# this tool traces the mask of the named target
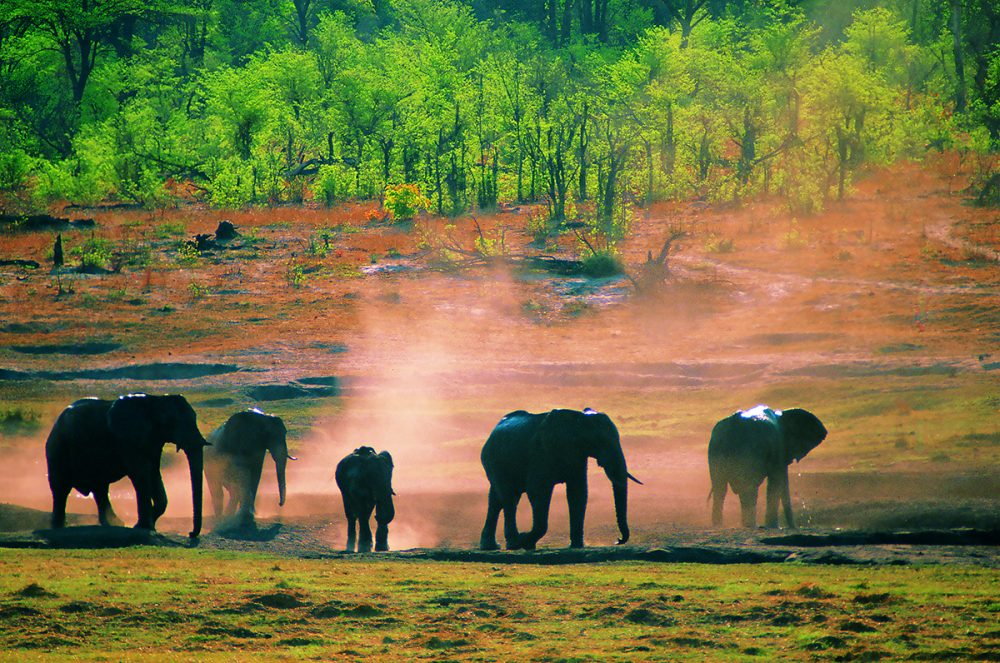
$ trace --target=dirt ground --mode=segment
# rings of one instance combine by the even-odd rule
[[[607,412],[619,425],[630,470],[646,483],[629,494],[633,546],[609,550],[608,555],[667,555],[656,550],[707,549],[828,562],[963,561],[996,566],[996,533],[1000,528],[1000,351],[1000,213],[967,205],[963,169],[952,156],[868,174],[849,199],[809,218],[793,218],[774,200],[743,205],[661,204],[637,212],[621,254],[632,275],[673,229],[685,230],[670,259],[671,277],[657,293],[638,295],[628,278],[590,279],[523,268],[525,256],[576,257],[581,245],[571,232],[534,245],[528,208],[448,221],[424,217],[406,225],[373,220],[371,203],[324,209],[303,207],[222,212],[192,205],[170,210],[66,209],[71,218],[95,218],[94,230],[62,230],[70,264],[88,239],[105,239],[126,264],[119,272],[82,274],[68,267],[49,273],[54,231],[0,233],[0,259],[36,260],[43,268],[0,267],[0,409],[24,408],[36,421],[2,430],[6,462],[0,476],[0,527],[9,545],[50,545],[27,531],[42,527],[49,504],[42,447],[58,411],[77,397],[142,391],[184,393],[195,406],[205,434],[241,408],[257,405],[286,419],[297,461],[289,466],[289,503],[279,512],[269,465],[258,501],[259,533],[234,537],[208,531],[201,546],[305,555],[333,554],[342,545],[344,524],[331,472],[338,459],[362,443],[392,451],[397,513],[389,538],[393,550],[473,552],[485,510],[486,483],[477,456],[490,429],[506,411],[590,406]],[[829,439],[791,470],[793,499],[806,540],[765,542],[781,533],[708,528],[706,444],[713,423],[733,411],[763,402],[777,408],[807,407],[827,423]],[[600,470],[591,469],[587,543],[598,546],[615,540],[610,490]],[[171,503],[160,530],[186,533],[191,504],[182,466],[171,452],[164,469]],[[177,250],[182,240],[215,230],[220,219],[232,220],[241,236],[197,256]],[[564,494],[557,488],[542,560],[568,542]],[[502,241],[511,260],[472,258],[478,226],[486,240]],[[115,509],[127,519],[135,510],[130,485],[113,487]],[[74,495],[70,507],[83,525],[93,521],[93,500]],[[736,523],[738,508],[729,497],[726,523]],[[899,532],[932,532],[919,542]],[[262,401],[279,392],[297,397]]]

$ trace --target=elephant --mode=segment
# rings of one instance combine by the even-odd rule
[[[375,551],[388,551],[388,525],[394,518],[393,490],[391,484],[393,468],[393,462],[388,450],[377,454],[372,447],[361,446],[339,461],[335,471],[335,480],[341,492],[348,528],[346,551],[353,553],[357,542],[357,552],[372,552],[372,534],[369,521],[374,509],[377,526],[375,536]],[[356,527],[360,523],[360,537],[356,540]]]
[[[537,542],[547,531],[549,508],[554,485],[565,482],[570,522],[570,547],[584,547],[584,523],[587,500],[587,466],[589,458],[594,458],[612,483],[617,524],[620,532],[619,544],[627,543],[630,534],[627,518],[628,480],[642,483],[628,472],[617,428],[607,415],[588,408],[583,411],[556,409],[546,413],[535,414],[520,410],[506,414],[496,426],[482,448],[481,461],[490,484],[487,515],[480,539],[480,549],[497,551],[496,530],[500,511],[504,513],[504,535],[507,549],[533,550]],[[516,511],[521,496],[526,493],[531,504],[533,520],[530,533],[518,533]]]
[[[286,498],[286,486],[285,473],[287,461],[297,459],[288,454],[285,425],[280,417],[268,415],[256,408],[233,414],[224,424],[209,435],[208,440],[210,444],[205,453],[205,473],[216,517],[236,515],[238,524],[250,526],[254,524],[255,502],[266,452],[270,452],[276,466],[279,500],[279,506],[283,506]],[[230,496],[223,509],[224,491]]]
[[[113,400],[87,398],[75,401],[59,415],[48,437],[45,448],[49,484],[53,498],[51,524],[54,529],[65,526],[66,501],[73,487],[85,496],[92,493],[97,504],[99,521],[104,526],[122,524],[113,511],[108,495],[110,484],[127,476],[135,488],[138,505],[138,520],[135,527],[154,531],[156,520],[166,511],[167,497],[160,471],[162,451],[167,442],[173,443],[186,454],[189,466],[193,504],[193,529],[188,536],[197,538],[202,526],[203,452],[207,443],[198,429],[195,411],[182,395],[128,394]]]
[[[719,421],[713,428],[708,448],[708,461],[711,480],[712,522],[715,527],[721,526],[723,506],[728,486],[740,497],[743,527],[755,528],[757,495],[762,481],[767,478],[765,527],[774,528],[778,526],[778,502],[783,502],[786,525],[790,528],[795,528],[790,498],[788,468],[793,461],[798,462],[827,437],[827,430],[815,415],[803,409],[774,410],[763,405],[737,412]]]

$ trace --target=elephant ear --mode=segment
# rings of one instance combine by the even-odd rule
[[[804,409],[795,408],[782,411],[780,418],[782,432],[786,447],[786,462],[799,461],[826,438],[827,430],[818,417]]]
[[[143,394],[131,394],[126,396],[121,396],[113,403],[108,412],[107,419],[109,429],[116,438],[123,441],[132,440],[137,440],[143,443],[155,444],[159,441],[154,438],[157,427],[153,412],[154,408],[149,397]]]

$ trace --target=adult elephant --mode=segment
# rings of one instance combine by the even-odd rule
[[[346,551],[351,552],[368,552],[372,551],[372,534],[369,521],[374,510],[376,519],[375,551],[388,551],[388,525],[394,518],[393,490],[391,484],[393,468],[393,461],[388,451],[377,452],[371,447],[363,446],[356,449],[338,463],[335,472],[335,480],[341,493],[348,527]],[[360,533],[359,539],[355,533],[359,527]]]
[[[59,415],[48,437],[45,448],[49,483],[53,498],[51,527],[58,528],[65,526],[66,500],[73,487],[84,495],[92,494],[97,504],[99,521],[102,525],[121,524],[111,506],[108,495],[110,484],[127,476],[135,488],[138,506],[138,520],[135,527],[154,530],[156,521],[166,510],[167,496],[160,472],[160,463],[164,445],[170,441],[186,453],[191,479],[193,510],[193,528],[189,536],[198,537],[202,522],[202,490],[203,452],[206,442],[199,431],[195,411],[181,395],[150,396],[133,393],[114,400],[88,398],[75,401]]]
[[[285,474],[287,461],[296,459],[288,454],[285,425],[280,417],[265,414],[256,408],[233,414],[221,427],[210,433],[208,440],[210,444],[205,453],[205,472],[215,515],[229,517],[235,514],[239,523],[245,525],[254,525],[255,503],[266,453],[270,453],[276,467],[279,496],[279,506],[283,506],[286,498],[286,481]],[[225,493],[229,494],[224,508]]]
[[[499,515],[503,510],[505,543],[508,549],[534,549],[537,542],[546,532],[552,491],[557,483],[565,483],[569,510],[571,547],[584,547],[584,522],[587,499],[587,466],[589,458],[595,458],[612,483],[617,524],[620,531],[619,545],[626,543],[630,536],[627,518],[628,479],[641,483],[628,472],[617,428],[608,416],[588,408],[583,411],[560,409],[538,414],[516,411],[505,415],[495,427],[482,449],[481,460],[490,484],[487,514],[480,541],[480,549],[497,550],[496,531]],[[533,520],[530,532],[518,533],[516,511],[519,500],[526,493],[531,504]]]
[[[740,497],[743,527],[754,527],[756,523],[756,505],[760,484],[767,478],[765,527],[778,527],[778,502],[783,503],[786,525],[795,528],[790,497],[788,467],[793,461],[798,462],[827,437],[827,430],[815,415],[805,409],[774,410],[763,405],[751,409],[737,412],[721,420],[714,426],[708,448],[708,459],[713,498],[712,521],[714,526],[721,526],[723,506],[728,486]]]

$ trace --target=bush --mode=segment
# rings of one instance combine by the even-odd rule
[[[246,164],[236,160],[230,160],[221,164],[208,186],[212,204],[217,207],[230,208],[244,206],[252,201],[253,193],[253,175],[250,168]]]
[[[32,433],[39,429],[41,425],[41,418],[39,413],[33,410],[23,407],[13,407],[0,410],[0,432],[6,435],[24,435]]]
[[[598,278],[614,276],[624,273],[624,268],[620,260],[615,254],[608,250],[594,252],[582,260],[582,270],[584,275],[593,278]]]
[[[112,243],[108,240],[95,237],[91,237],[79,246],[72,249],[71,254],[79,257],[80,261],[80,269],[84,271],[99,271],[108,269],[111,264],[113,256]]]
[[[346,168],[340,165],[321,165],[318,170],[313,186],[313,194],[315,199],[328,207],[334,205],[337,201],[347,199],[351,184],[351,174]]]
[[[0,151],[0,189],[13,190],[21,186],[25,180],[31,167],[31,158],[22,150],[17,148],[10,151]]]
[[[430,200],[421,194],[419,186],[415,184],[399,184],[386,187],[383,204],[392,219],[399,221],[411,220],[419,211],[427,209],[430,205]]]

